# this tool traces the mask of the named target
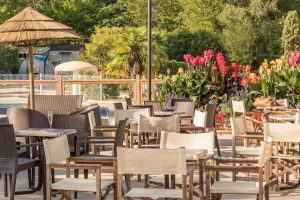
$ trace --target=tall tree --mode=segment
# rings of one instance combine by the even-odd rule
[[[136,28],[132,27],[126,27],[119,37],[118,41],[115,45],[115,49],[111,52],[113,58],[111,62],[107,66],[107,70],[110,72],[115,72],[119,74],[124,70],[127,76],[132,78],[137,75],[145,74],[145,70],[147,62],[147,29],[144,27],[140,27]],[[152,52],[153,50],[153,70],[158,66],[160,62],[166,59],[165,48],[164,48],[162,39],[159,35],[154,32],[153,35]]]
[[[181,26],[181,18],[179,14],[183,7],[179,4],[179,0],[169,0],[165,1],[159,0],[153,0],[153,26],[158,29],[162,29],[170,31],[177,28]],[[126,21],[128,26],[133,26],[137,27],[142,26],[146,26],[147,22],[147,4],[148,0],[120,0],[120,2],[126,11],[123,14],[124,21]]]
[[[284,26],[282,34],[282,46],[284,50],[284,55],[287,56],[292,52],[299,50],[300,50],[300,22],[299,17],[297,11],[290,11],[284,21]]]

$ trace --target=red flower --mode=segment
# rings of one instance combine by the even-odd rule
[[[219,111],[216,115],[216,120],[218,123],[222,123],[224,120],[224,115],[220,112]]]
[[[243,87],[247,87],[248,83],[248,81],[246,77],[243,77],[240,83]]]
[[[244,70],[247,76],[248,75],[249,76],[251,72],[251,67],[252,66],[248,65],[244,68],[246,69]]]
[[[211,60],[214,55],[214,51],[212,50],[206,50],[204,53],[205,64],[206,64]]]
[[[290,64],[294,65],[292,66],[297,66],[300,62],[300,51],[296,53],[294,53],[292,54],[289,59]]]
[[[240,77],[240,65],[238,65],[235,61],[233,64],[232,62],[232,67],[234,71],[233,70],[232,76],[233,78],[237,78]]]
[[[227,67],[226,64],[224,57],[222,53],[218,53],[216,57],[216,60],[218,64],[220,72],[221,72],[222,76],[225,76],[227,72],[229,69],[228,65]]]

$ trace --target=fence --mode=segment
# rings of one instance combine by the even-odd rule
[[[35,94],[57,94],[61,95],[79,93],[84,95],[85,104],[91,101],[96,101],[108,104],[107,107],[111,107],[113,101],[122,101],[124,96],[128,96],[132,97],[135,104],[141,104],[148,94],[147,89],[147,80],[138,78],[134,79],[101,79],[98,77],[93,76],[87,77],[83,76],[78,79],[74,80],[74,77],[70,76],[53,75],[43,76],[44,77],[39,76],[35,77]],[[7,77],[2,76],[2,80],[0,80],[0,104],[5,107],[6,104],[11,105],[8,107],[14,107],[22,104],[26,104],[29,92],[29,82],[26,76],[15,75]],[[163,81],[159,79],[152,79],[153,90],[152,92],[154,99],[158,92],[158,87]],[[121,95],[113,96],[106,95],[107,91],[111,93],[121,93]]]

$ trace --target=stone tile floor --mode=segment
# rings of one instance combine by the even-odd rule
[[[300,187],[290,190],[280,191],[276,192],[271,189],[270,200],[300,200]],[[231,146],[230,135],[220,135],[219,138],[222,152],[222,156],[230,156]],[[223,195],[222,199],[227,200],[255,200],[257,196],[251,195]],[[15,196],[16,200],[42,200],[42,192],[37,192],[33,194],[21,195]],[[22,173],[18,175],[17,184],[17,189],[26,189],[27,183],[27,173]],[[78,199],[87,200],[91,200],[95,199],[95,195],[90,193],[79,193]],[[7,200],[10,198],[5,198],[3,194],[3,179],[0,179],[0,200]],[[104,179],[111,179],[111,176],[107,174],[103,174],[102,177]],[[57,178],[63,177],[63,172],[57,172]],[[134,186],[143,186],[135,180],[134,180]],[[108,200],[112,200],[114,195],[110,194]],[[225,177],[230,177],[230,174],[221,174]],[[60,199],[60,195],[57,195],[54,199]],[[193,200],[197,199],[195,196]],[[89,176],[92,177],[92,175]]]

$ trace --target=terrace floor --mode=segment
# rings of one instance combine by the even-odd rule
[[[298,188],[290,190],[280,191],[276,192],[272,190],[270,192],[270,199],[273,200],[299,200],[300,198],[300,187],[298,187]],[[219,138],[222,152],[222,156],[230,156],[231,146],[231,142],[230,138],[232,138],[228,135],[220,135]],[[42,192],[37,192],[33,194],[21,195],[15,196],[15,200],[38,200],[42,199]],[[251,195],[223,195],[222,198],[224,200],[231,200],[235,199],[244,200],[255,200],[257,196]],[[26,188],[27,184],[27,175],[26,173],[22,173],[18,175],[17,184],[17,189],[19,189]],[[94,200],[95,199],[95,195],[90,193],[79,193],[78,199],[90,200]],[[10,198],[5,198],[3,194],[3,178],[0,182],[0,200],[7,200]],[[104,179],[111,179],[111,176],[107,175],[108,174],[103,174],[102,177]],[[135,179],[133,185],[140,185],[142,188],[142,183],[138,183]],[[63,177],[62,173],[58,172],[56,178]],[[112,194],[111,193],[108,199],[108,200],[112,200],[113,198]],[[224,178],[226,176],[230,177],[230,174],[222,174]],[[60,195],[57,195],[54,199],[60,199]],[[92,174],[89,177],[93,178]],[[195,196],[194,199],[198,199]]]

